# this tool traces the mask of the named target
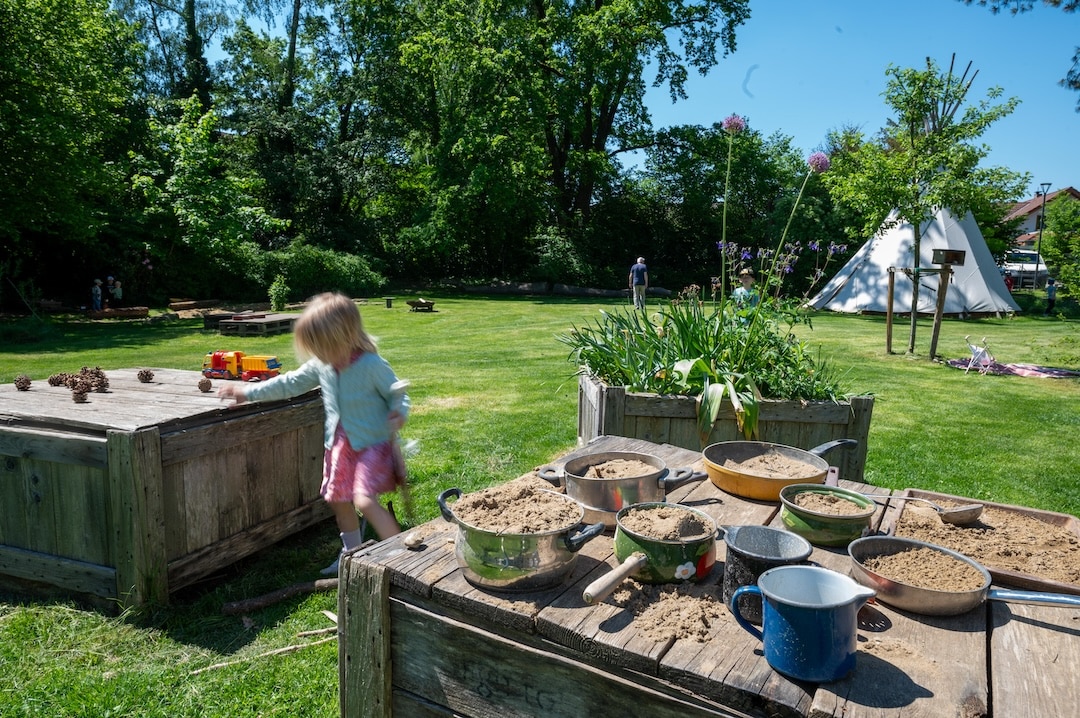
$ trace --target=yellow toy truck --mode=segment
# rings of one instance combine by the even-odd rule
[[[203,363],[202,373],[205,377],[215,379],[228,379],[248,381],[261,381],[276,376],[280,373],[281,364],[276,356],[266,355],[247,355],[239,351],[213,351],[207,353]]]

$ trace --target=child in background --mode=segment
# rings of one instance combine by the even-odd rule
[[[98,279],[94,279],[94,282],[91,291],[92,298],[91,307],[92,311],[100,311],[102,308],[102,280]]]
[[[365,516],[382,540],[401,531],[393,515],[379,503],[379,495],[393,491],[403,478],[394,461],[394,438],[407,419],[410,403],[390,365],[378,354],[374,342],[364,330],[358,307],[347,297],[337,293],[325,293],[314,297],[294,326],[294,344],[303,366],[258,384],[225,384],[217,393],[238,403],[247,401],[278,400],[296,396],[315,388],[321,388],[325,412],[324,447],[324,475],[321,494],[332,508],[345,552],[359,546],[363,540],[357,510]],[[339,559],[321,572],[332,575],[338,573]]]

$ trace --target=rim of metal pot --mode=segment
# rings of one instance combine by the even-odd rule
[[[579,517],[575,522],[560,528],[539,532],[528,532],[524,533],[499,531],[483,528],[470,523],[460,518],[454,510],[457,500],[452,504],[448,502],[446,504],[454,519],[462,528],[466,528],[492,536],[507,537],[513,536],[532,537],[541,537],[562,534],[575,528],[583,523],[585,514],[585,508],[580,502],[564,494],[546,489],[537,489],[542,492],[552,494],[567,502],[574,504],[579,509]]]
[[[709,515],[697,509],[677,503],[661,502],[643,502],[624,507],[616,513],[616,524],[618,529],[634,539],[642,540],[660,544],[676,546],[707,539],[715,540],[718,532],[716,521]],[[668,507],[686,511],[703,520],[707,529],[711,527],[711,532],[708,531],[697,536],[674,539],[667,539],[648,536],[624,527],[622,520],[623,516],[633,510],[651,509],[656,507]]]
[[[821,484],[791,484],[780,489],[780,500],[784,507],[796,514],[805,514],[816,519],[833,520],[841,521],[846,520],[862,520],[873,516],[877,509],[877,505],[861,494],[841,487],[829,486]],[[790,495],[800,494],[806,492],[837,495],[859,505],[864,502],[871,504],[861,512],[849,514],[837,514],[815,511],[794,503]]]
[[[742,441],[734,441],[716,442],[705,447],[702,451],[703,461],[719,470],[747,476],[769,480],[787,480],[803,478],[798,476],[784,477],[772,476],[756,473],[740,468],[727,467],[711,458],[708,453],[715,447],[730,446],[736,445],[749,447],[754,445],[762,450],[750,458],[762,455],[772,448],[780,449],[782,453],[794,453],[801,460],[815,468],[817,473],[827,471],[830,466],[829,461],[822,457],[807,450],[792,446],[773,442],[752,441],[748,440]]]
[[[848,553],[853,562],[862,570],[879,580],[932,595],[946,597],[965,597],[985,593],[991,584],[992,577],[988,570],[976,561],[963,554],[939,545],[906,537],[886,536],[868,536],[853,540],[848,546]],[[949,556],[977,569],[983,575],[983,585],[976,589],[968,589],[960,591],[950,591],[919,586],[885,576],[865,566],[863,559],[873,557],[888,556],[918,548],[926,548]],[[876,543],[895,549],[884,552],[878,551],[862,559],[855,557],[860,550]],[[888,592],[879,592],[883,601],[889,603]]]

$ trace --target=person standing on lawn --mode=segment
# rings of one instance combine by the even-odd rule
[[[744,268],[739,273],[738,278],[740,282],[740,286],[735,289],[732,294],[732,298],[736,303],[739,308],[752,308],[757,305],[759,299],[757,291],[753,289],[755,278],[752,270],[748,268]]]
[[[643,257],[638,257],[636,263],[631,267],[628,278],[629,285],[632,295],[633,304],[635,309],[645,310],[645,297],[648,286],[648,270]]]
[[[1048,278],[1046,286],[1047,304],[1044,315],[1049,315],[1053,312],[1056,300],[1056,294],[1057,290],[1056,283],[1054,278]]]
[[[103,294],[102,289],[102,280],[94,278],[91,290],[91,298],[92,296],[91,307],[91,311],[100,311],[102,308],[102,298]]]
[[[369,521],[381,540],[401,532],[395,517],[379,501],[380,494],[392,492],[404,481],[404,466],[395,450],[394,437],[406,421],[411,402],[389,364],[378,353],[374,342],[364,330],[359,310],[352,300],[340,293],[324,293],[313,298],[294,326],[294,343],[298,356],[307,360],[301,367],[258,384],[226,384],[218,391],[219,397],[237,402],[279,400],[296,396],[320,387],[325,410],[324,445],[324,475],[321,493],[334,513],[343,546],[342,552],[359,547],[363,539],[357,511]],[[338,573],[340,556],[321,572],[326,575]]]

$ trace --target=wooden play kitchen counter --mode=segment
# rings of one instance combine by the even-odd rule
[[[318,494],[322,465],[323,411],[318,391],[287,401],[227,407],[213,392],[199,391],[200,372],[156,369],[151,383],[139,382],[136,368],[105,371],[110,383],[107,393],[90,392],[87,403],[75,404],[67,387],[50,387],[44,378],[34,380],[29,391],[19,391],[11,384],[0,386],[0,581],[18,586],[27,581],[127,604],[167,601],[169,593],[330,515]]]
[[[857,668],[843,680],[819,685],[791,681],[769,668],[759,642],[737,625],[726,610],[708,641],[650,639],[640,631],[631,612],[609,601],[588,607],[581,597],[584,586],[616,565],[609,534],[585,544],[570,577],[556,589],[524,594],[483,592],[466,582],[453,554],[454,525],[440,519],[417,528],[425,543],[418,549],[408,549],[400,536],[354,552],[344,560],[339,595],[341,713],[348,718],[462,715],[474,718],[616,716],[684,717],[691,716],[964,716],[1072,716],[1080,702],[1080,610],[990,602],[957,617],[927,617],[901,612],[879,603],[866,606],[859,614]],[[777,503],[749,501],[722,492],[708,480],[671,491],[668,499],[699,508],[722,525],[779,525]],[[565,458],[603,451],[633,451],[657,455],[670,466],[702,466],[699,452],[632,439],[602,437]],[[850,560],[845,551],[815,547],[811,560],[847,575]],[[721,602],[725,542],[717,542],[718,563],[703,585]],[[887,490],[840,480],[841,486],[886,496]],[[895,505],[874,515],[876,527]]]

